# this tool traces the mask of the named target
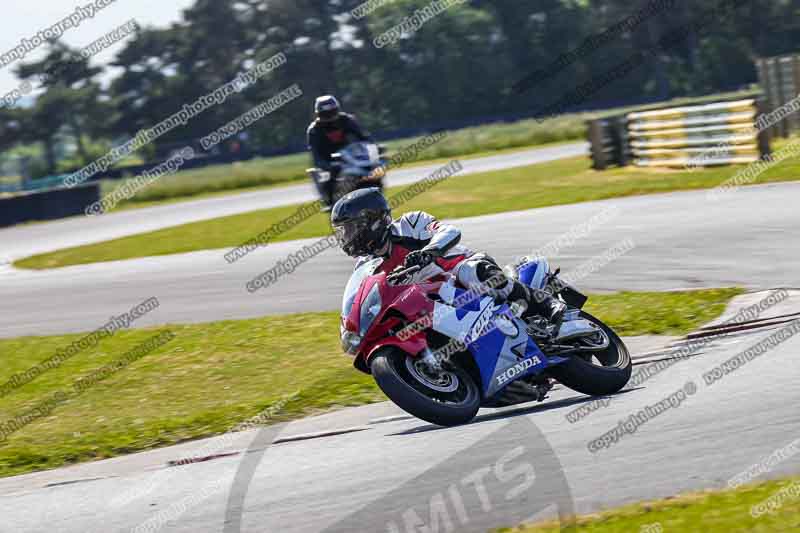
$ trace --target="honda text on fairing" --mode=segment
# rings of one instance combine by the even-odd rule
[[[554,379],[579,392],[591,395],[605,395],[620,391],[630,379],[632,364],[630,354],[620,337],[601,321],[581,310],[587,298],[551,271],[546,260],[524,260],[505,269],[506,274],[533,288],[546,291],[566,303],[569,307],[557,338],[544,318],[534,317],[524,321],[513,314],[507,304],[498,304],[492,296],[462,289],[456,284],[454,276],[447,272],[422,281],[412,281],[420,267],[399,267],[388,274],[380,270],[381,258],[364,262],[352,274],[344,294],[341,321],[341,337],[344,350],[355,357],[354,366],[359,370],[372,375],[381,390],[397,405],[414,416],[438,425],[449,426],[469,422],[481,407],[499,407],[545,399]]]

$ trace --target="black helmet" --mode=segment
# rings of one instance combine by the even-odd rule
[[[339,101],[333,96],[329,95],[317,97],[315,104],[315,108],[314,108],[317,119],[322,122],[330,122],[335,120],[339,117],[340,109]]]
[[[377,254],[386,244],[389,234],[389,227],[392,222],[390,205],[377,187],[355,190],[346,195],[336,202],[332,209],[331,222],[339,245],[348,256],[355,257]]]

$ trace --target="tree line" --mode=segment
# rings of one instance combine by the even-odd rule
[[[566,92],[605,76],[624,59],[650,49],[645,64],[605,84],[586,98],[586,106],[703,94],[739,88],[757,81],[755,58],[800,51],[800,0],[464,0],[390,0],[365,2],[361,0],[198,0],[171,27],[141,27],[116,45],[114,61],[102,67],[59,40],[48,42],[43,60],[14,64],[17,79],[42,87],[33,105],[0,107],[0,152],[23,144],[40,146],[44,162],[43,174],[83,165],[176,112],[185,104],[214,90],[265,59],[283,52],[289,61],[278,69],[139,151],[144,160],[160,159],[171,146],[203,137],[294,83],[302,89],[303,97],[249,127],[248,142],[260,148],[302,143],[315,95],[333,93],[371,130],[387,130],[474,120],[492,116],[532,114],[557,102]],[[398,27],[405,28],[402,37],[383,47],[374,44]],[[661,37],[681,32],[681,39],[669,47],[658,46]],[[64,138],[70,139],[71,153],[58,152]],[[714,20],[697,23],[704,13],[713,13]],[[424,11],[436,16],[413,18]]]

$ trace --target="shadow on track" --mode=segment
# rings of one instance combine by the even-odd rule
[[[605,398],[613,398],[620,395],[645,389],[645,387],[635,387],[637,388],[625,389],[613,395],[595,396],[583,396],[564,399],[530,406],[530,405],[514,408],[500,412],[495,412],[477,416],[471,421],[466,426],[504,419],[508,419],[547,411],[551,410],[564,408]],[[446,430],[451,428],[427,424],[395,433],[387,434],[387,436],[401,436],[415,434],[432,431]]]

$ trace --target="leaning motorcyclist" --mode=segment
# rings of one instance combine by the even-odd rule
[[[329,180],[322,182],[315,176],[317,188],[328,206],[332,206],[336,178],[341,169],[332,163],[332,155],[353,142],[360,141],[372,141],[370,135],[363,130],[353,115],[342,112],[339,102],[334,96],[327,95],[316,98],[314,110],[316,118],[309,126],[307,132],[307,143],[312,156],[315,167],[329,173]]]
[[[506,276],[496,262],[486,254],[474,252],[459,244],[462,233],[452,225],[443,224],[430,214],[420,211],[405,214],[397,220],[392,220],[389,203],[376,187],[354,191],[341,198],[332,208],[331,221],[339,245],[349,256],[359,258],[358,267],[365,261],[378,257],[385,259],[378,271],[390,272],[398,267],[418,266],[424,268],[416,275],[423,280],[443,272],[452,272],[463,287],[488,294],[500,301],[508,302],[522,319],[535,315],[542,316],[554,325],[553,331],[558,332],[566,308],[565,304],[543,290],[534,289]]]

